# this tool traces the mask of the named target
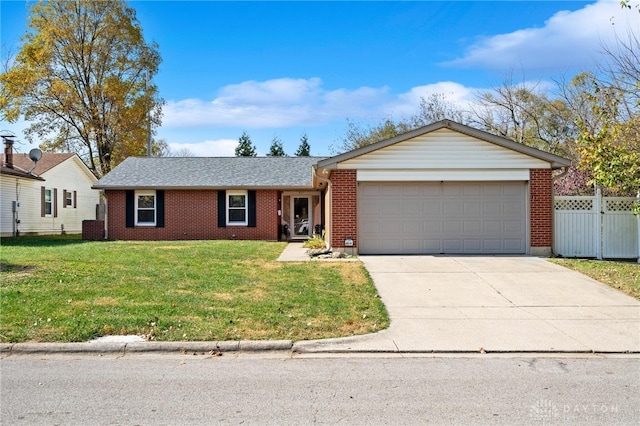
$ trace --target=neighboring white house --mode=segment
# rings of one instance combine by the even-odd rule
[[[26,154],[13,153],[12,144],[5,143],[5,150],[1,157],[2,162],[0,170],[0,235],[4,236],[37,234],[82,233],[82,220],[96,220],[96,207],[100,201],[100,192],[90,188],[98,180],[77,155],[72,153],[44,153],[36,165]]]

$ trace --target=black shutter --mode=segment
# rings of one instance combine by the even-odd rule
[[[218,195],[218,227],[222,228],[226,226],[226,191],[222,190],[217,191]]]
[[[248,190],[248,227],[256,227],[256,190]]]
[[[132,190],[126,190],[126,227],[135,227],[135,192]]]
[[[160,228],[164,227],[165,221],[165,215],[164,190],[156,190],[156,227],[160,227]]]
[[[41,186],[41,217],[45,217],[46,213],[45,201],[46,195],[46,188],[43,186]]]

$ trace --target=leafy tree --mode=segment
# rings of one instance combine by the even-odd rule
[[[274,136],[274,137],[271,144],[269,152],[267,155],[271,157],[282,157],[286,156],[286,154],[283,147],[282,142],[277,136]]]
[[[30,31],[24,36],[24,43],[12,64],[0,77],[0,117],[12,123],[22,117],[31,123],[25,134],[30,141],[36,138],[43,141],[41,148],[48,150],[66,150],[77,152],[96,175],[104,174],[129,155],[146,155],[147,135],[160,125],[163,101],[158,95],[157,87],[150,82],[161,61],[157,44],[146,44],[134,10],[121,0],[107,1],[77,0],[41,0],[32,7],[29,24]]]
[[[251,140],[249,136],[246,132],[243,132],[239,139],[239,143],[235,150],[235,155],[238,157],[256,157],[257,155],[256,147],[253,145]]]
[[[404,121],[395,121],[389,117],[374,126],[362,126],[348,119],[347,120],[347,127],[346,134],[340,142],[338,149],[332,148],[332,151],[343,152],[354,150],[374,143],[394,137],[402,133],[412,130],[411,123]]]
[[[560,155],[571,156],[577,131],[572,119],[571,112],[562,99],[549,99],[546,94],[539,92],[535,86],[524,83],[514,83],[512,78],[503,81],[503,85],[478,94],[471,121],[471,125],[490,133],[505,137],[522,144]]]
[[[332,151],[343,152],[359,148],[383,140],[391,138],[415,129],[443,119],[451,119],[463,123],[468,121],[467,113],[454,104],[448,101],[444,95],[438,93],[425,98],[421,98],[418,113],[408,118],[403,118],[396,120],[389,118],[384,119],[374,126],[364,126],[347,119],[347,128],[345,134],[340,142],[338,149],[332,148]]]
[[[592,173],[592,183],[603,186],[625,195],[640,190],[640,111],[636,111],[631,117],[624,119],[627,111],[621,114],[620,106],[624,101],[625,97],[620,88],[615,86],[601,86],[594,78],[591,82],[592,91],[588,95],[594,115],[598,120],[594,123],[587,123],[579,122],[580,133],[578,137],[578,150],[580,154],[580,167]]]
[[[625,36],[617,36],[614,44],[603,48],[606,58],[602,63],[597,74],[583,73],[572,81],[572,89],[580,101],[586,112],[575,118],[580,131],[577,138],[580,168],[591,173],[591,182],[604,187],[620,195],[629,195],[640,191],[640,36],[633,30],[629,30]],[[623,8],[632,9],[631,2],[621,2]],[[636,2],[635,8],[640,13],[640,3]]]
[[[308,142],[308,138],[306,133],[302,135],[300,140],[300,144],[296,152],[295,151],[295,156],[302,157],[302,156],[306,156],[306,157],[310,156],[310,146]]]
[[[455,104],[447,100],[446,96],[442,93],[434,93],[427,97],[421,97],[418,114],[413,116],[410,120],[412,127],[417,128],[439,121],[447,119],[455,121],[463,124],[468,123],[469,119],[468,114]]]

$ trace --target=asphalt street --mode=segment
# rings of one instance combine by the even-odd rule
[[[296,356],[283,352],[248,355],[227,353],[221,356],[144,354],[120,357],[104,355],[12,355],[1,358],[1,423],[8,425],[121,425],[299,424],[508,424],[512,425],[593,424],[622,425],[637,424],[640,419],[640,364],[637,356],[527,357],[477,355],[464,357],[426,356]]]

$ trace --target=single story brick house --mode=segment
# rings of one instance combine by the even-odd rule
[[[387,140],[332,157],[132,158],[127,159],[92,187],[103,191],[107,199],[107,238],[112,239],[148,240],[201,239],[304,239],[323,228],[328,242],[334,249],[369,254],[515,254],[551,255],[553,242],[552,170],[570,166],[569,160],[448,120],[443,120]]]

